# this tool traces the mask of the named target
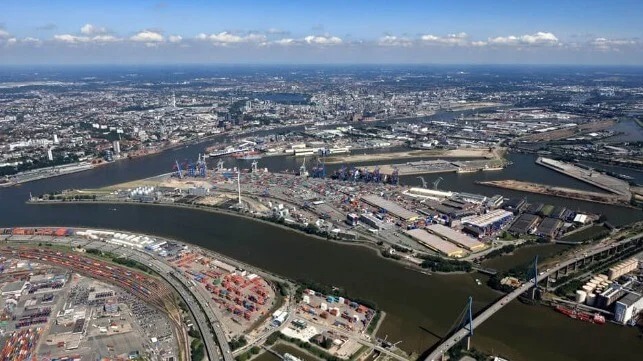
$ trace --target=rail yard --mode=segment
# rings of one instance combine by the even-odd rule
[[[315,344],[328,339],[328,351],[346,359],[364,347],[381,348],[367,331],[377,311],[347,298],[306,290],[301,299],[284,298],[276,286],[289,287],[287,283],[261,271],[192,246],[156,237],[104,230],[38,227],[1,229],[2,293],[12,306],[4,311],[4,318],[14,320],[0,324],[3,342],[2,355],[17,360],[26,360],[37,355],[54,359],[95,360],[117,360],[141,357],[157,360],[182,360],[190,355],[188,329],[199,329],[204,337],[215,338],[208,330],[209,325],[222,331],[215,339],[221,349],[207,355],[209,359],[232,359],[232,353],[227,344],[243,338],[248,345],[261,344],[275,330]],[[194,295],[186,301],[190,310],[197,303],[200,311],[182,312],[170,279],[181,281],[184,292]],[[205,312],[209,323],[199,324],[199,312]],[[398,353],[382,349],[392,357],[404,360]]]

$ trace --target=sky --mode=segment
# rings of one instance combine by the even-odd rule
[[[180,1],[3,0],[0,4],[0,64],[162,64],[166,63],[287,64],[361,63],[464,64],[532,64],[643,65],[643,0],[442,0],[358,0],[290,1],[286,0]]]

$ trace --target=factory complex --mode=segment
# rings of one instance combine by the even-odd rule
[[[606,311],[613,315],[613,321],[620,324],[627,325],[635,325],[641,317],[641,311],[643,311],[643,262],[638,258],[629,258],[609,268],[607,274],[596,274],[591,276],[580,289],[575,291],[575,302],[579,304],[583,304],[593,308]]]

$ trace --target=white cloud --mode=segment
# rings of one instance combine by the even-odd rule
[[[152,43],[156,43],[163,42],[164,38],[162,34],[158,32],[149,30],[144,30],[130,37],[131,42],[132,41],[139,42]]]
[[[94,25],[88,23],[81,27],[80,32],[85,35],[102,35],[107,33],[107,29],[103,27],[98,27]]]
[[[431,44],[454,45],[466,45],[468,41],[468,35],[463,32],[455,34],[449,34],[445,36],[438,36],[430,34],[422,35],[420,38],[423,42]]]
[[[407,38],[394,36],[390,35],[387,35],[382,37],[378,40],[377,44],[381,46],[398,46],[407,47],[412,45],[412,41],[411,40]]]
[[[283,39],[275,40],[273,43],[284,46],[294,45],[296,44],[296,40],[291,38],[285,38]]]
[[[337,45],[342,43],[343,42],[341,38],[334,36],[314,36],[310,35],[312,36],[306,36],[304,39],[305,42],[309,44],[322,45]]]
[[[261,34],[255,33],[250,33],[245,35],[232,33],[225,31],[220,33],[210,34],[200,33],[195,38],[199,40],[210,41],[212,44],[224,46],[233,44],[248,43],[254,43],[265,44],[267,40],[266,36]]]
[[[12,38],[8,38],[7,40],[7,44],[11,45],[17,43],[17,38],[13,37]]]
[[[111,35],[98,35],[90,39],[93,41],[96,42],[116,42],[121,40],[121,39]]]
[[[81,36],[77,36],[69,34],[62,34],[60,35],[54,35],[54,40],[67,43],[72,43],[87,42],[89,38],[90,37]]]
[[[85,36],[78,36],[70,34],[61,34],[59,35],[54,35],[54,40],[57,41],[71,44],[84,43],[88,43],[92,42],[97,43],[103,43],[116,42],[121,40],[121,39],[111,35],[98,35],[93,37]]]
[[[5,30],[0,27],[0,39],[7,38],[11,37],[10,36],[9,32]]]
[[[479,47],[486,46],[488,43],[485,41],[475,41],[471,42],[471,45],[475,47]]]
[[[182,36],[178,35],[171,35],[168,37],[168,41],[172,43],[178,43],[182,41]]]
[[[22,38],[22,42],[35,44],[39,44],[41,43],[40,39],[32,37],[27,37],[23,39]]]
[[[491,45],[555,45],[559,43],[559,39],[552,33],[548,32],[538,32],[534,34],[529,34],[518,36],[513,36],[513,35],[502,37],[503,36],[488,39],[487,43]]]
[[[599,50],[605,51],[612,50],[617,50],[622,47],[637,45],[637,40],[631,39],[610,39],[602,37],[598,37],[600,38],[596,38],[590,42],[590,45]]]

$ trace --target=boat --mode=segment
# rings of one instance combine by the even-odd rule
[[[457,173],[471,173],[476,172],[479,170],[477,169],[471,169],[459,168],[457,171]]]
[[[575,309],[571,309],[560,305],[557,305],[555,308],[557,311],[571,318],[576,319],[587,322],[603,325],[606,321],[604,316],[597,313],[592,314],[590,313],[579,311]]]
[[[303,360],[289,353],[285,353],[283,359],[286,361],[303,361]]]
[[[245,151],[247,152],[237,153],[232,156],[237,159],[246,160],[255,160],[260,159],[264,156],[261,152],[255,151]]]
[[[502,167],[486,167],[482,169],[484,170],[482,171],[495,171],[501,170],[505,169]]]
[[[228,148],[226,149],[213,151],[209,153],[209,157],[219,157],[229,155],[233,155],[249,151],[249,149],[247,148],[242,147],[240,148]]]

